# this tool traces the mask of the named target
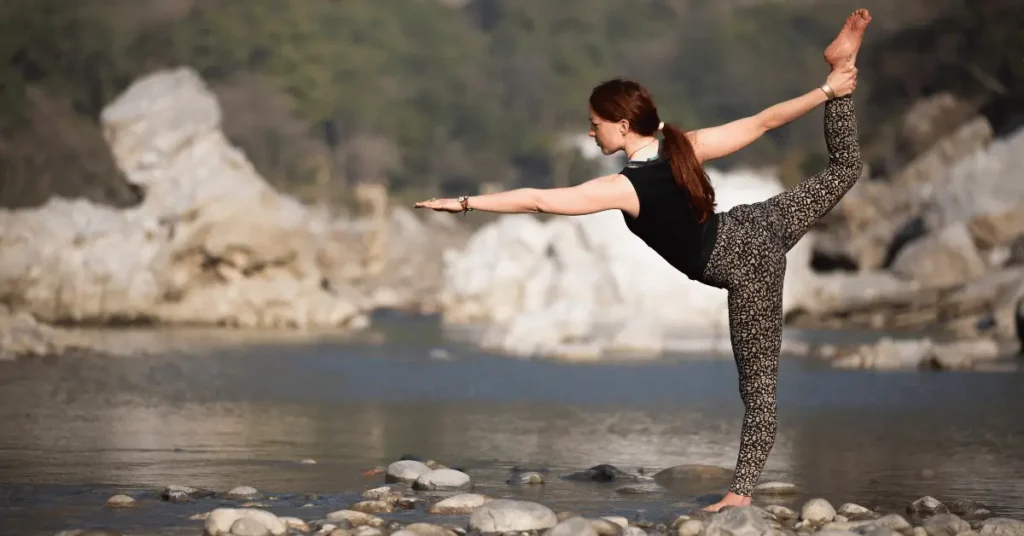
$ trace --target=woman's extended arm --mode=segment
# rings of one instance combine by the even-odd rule
[[[741,119],[719,126],[692,131],[687,133],[700,161],[703,162],[732,154],[757,140],[768,131],[785,125],[804,115],[825,102],[828,98],[822,89],[816,88],[803,95],[772,106],[755,115]],[[831,72],[827,80],[837,96],[843,96],[852,92],[856,85],[856,68],[852,66]]]
[[[634,189],[628,179],[619,173],[596,178],[573,187],[548,189],[520,188],[497,193],[473,196],[467,201],[470,209],[498,213],[543,213],[565,215],[580,215],[616,209],[626,210],[634,214],[638,209],[638,203]],[[460,212],[464,210],[458,199],[435,199],[415,203],[415,208],[429,208],[437,211]]]

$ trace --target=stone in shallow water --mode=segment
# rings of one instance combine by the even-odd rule
[[[428,509],[428,513],[442,515],[457,515],[470,514],[476,508],[485,504],[492,499],[480,494],[461,494],[447,498],[433,505]]]
[[[106,501],[107,506],[114,508],[130,508],[138,506],[136,499],[126,495],[120,494],[111,497]]]
[[[506,483],[510,485],[535,485],[544,484],[545,482],[544,476],[540,472],[534,471],[528,471],[524,472],[518,472],[514,473],[507,479]]]
[[[754,493],[764,495],[787,495],[796,493],[800,490],[796,485],[792,483],[774,481],[770,481],[759,484],[755,488]]]
[[[732,471],[721,467],[696,464],[685,464],[664,469],[654,474],[654,478],[658,483],[677,485],[700,484],[717,484],[726,482],[732,478]]]
[[[518,531],[545,530],[559,524],[553,511],[543,505],[528,501],[509,499],[501,499],[491,501],[479,507],[472,512],[469,523],[471,528],[483,533]]]
[[[256,498],[260,493],[255,488],[248,486],[238,486],[228,491],[225,495],[227,499],[243,500]]]
[[[431,471],[432,469],[422,462],[414,460],[400,460],[389,465],[386,471],[385,482],[391,483],[396,482],[414,482],[423,474]]]
[[[868,519],[876,519],[880,516],[869,509],[857,504],[847,502],[849,503],[843,503],[837,510],[837,514],[854,521]]]
[[[915,501],[910,505],[907,508],[908,513],[915,514],[922,516],[949,512],[948,508],[942,503],[933,497],[929,496],[925,496]]]
[[[202,498],[213,497],[215,492],[206,489],[175,485],[171,485],[166,487],[160,496],[163,500],[171,502],[185,502],[196,499]]]
[[[950,512],[964,518],[983,518],[992,516],[992,512],[984,504],[977,501],[969,500],[956,500],[948,503],[947,506]]]
[[[326,520],[337,523],[342,521],[346,522],[352,527],[368,526],[375,527],[383,527],[385,524],[384,520],[378,517],[365,513],[352,510],[340,510],[327,514]]]
[[[413,484],[413,489],[420,490],[445,490],[465,488],[471,486],[471,478],[465,473],[452,469],[437,469],[422,474],[417,478]]]
[[[608,482],[620,480],[639,480],[641,476],[628,473],[610,464],[602,464],[577,472],[561,477],[566,480],[581,481]]]
[[[364,499],[376,501],[383,501],[393,503],[399,498],[401,497],[401,493],[395,491],[389,486],[383,486],[364,491],[361,495]]]
[[[369,500],[367,501],[360,501],[350,506],[350,509],[359,512],[367,513],[371,514],[376,513],[390,513],[394,511],[393,504],[386,501],[376,500]]]
[[[664,492],[666,490],[656,483],[642,483],[638,484],[623,486],[616,489],[617,494],[631,495],[654,494]]]

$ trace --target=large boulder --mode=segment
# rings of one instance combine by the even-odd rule
[[[969,158],[989,159],[985,150],[990,147],[993,131],[985,117],[978,116],[942,137],[898,172],[880,180],[861,179],[822,222],[816,253],[837,263],[851,265],[862,271],[869,271],[885,267],[894,251],[899,249],[901,242],[928,232],[926,228],[937,229],[942,227],[935,217],[921,223],[920,216],[927,206],[937,204],[945,206],[942,183],[955,172],[950,170]],[[1010,178],[1003,174],[992,180],[1006,181]],[[995,159],[1003,158],[997,144]],[[968,162],[961,167],[971,167]]]
[[[221,109],[213,94],[191,68],[158,71],[136,81],[101,113],[103,132],[119,168],[144,197],[139,205],[122,210],[78,200],[52,199],[40,208],[0,212],[0,292],[10,304],[43,320],[80,322],[145,321],[269,327],[345,326],[362,319],[366,302],[340,282],[326,277],[334,268],[324,264],[322,250],[330,248],[331,219],[274,190],[221,132]]]

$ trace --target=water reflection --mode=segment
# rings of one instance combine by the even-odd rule
[[[411,452],[471,471],[482,492],[498,495],[526,495],[558,507],[601,513],[639,508],[667,512],[696,503],[696,496],[710,490],[674,489],[655,496],[627,497],[616,493],[617,484],[585,486],[559,481],[556,476],[600,463],[612,463],[629,470],[693,463],[733,467],[742,413],[733,365],[725,360],[669,360],[652,364],[578,365],[514,360],[477,355],[456,347],[453,360],[431,360],[411,336],[408,344],[367,345],[326,343],[304,346],[265,346],[244,351],[123,359],[74,358],[4,363],[0,373],[0,487],[47,484],[126,486],[157,489],[174,482],[220,490],[243,484],[279,493],[353,494],[381,482],[361,472]],[[923,494],[980,500],[1002,514],[1024,517],[1024,427],[1019,374],[879,374],[821,369],[790,361],[781,366],[779,435],[764,478],[795,481],[812,495],[896,511]],[[550,467],[549,484],[540,489],[513,489],[503,483],[514,464]],[[53,516],[33,517],[32,508],[15,511],[24,526]],[[86,496],[78,500],[92,507],[106,497]],[[802,494],[783,504],[797,504],[808,496]],[[302,458],[315,458],[317,465],[298,464]]]

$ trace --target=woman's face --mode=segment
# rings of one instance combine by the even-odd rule
[[[593,138],[603,154],[610,155],[624,148],[625,135],[628,130],[628,123],[624,120],[616,122],[608,121],[602,118],[591,109],[589,111],[590,123],[589,135]]]

